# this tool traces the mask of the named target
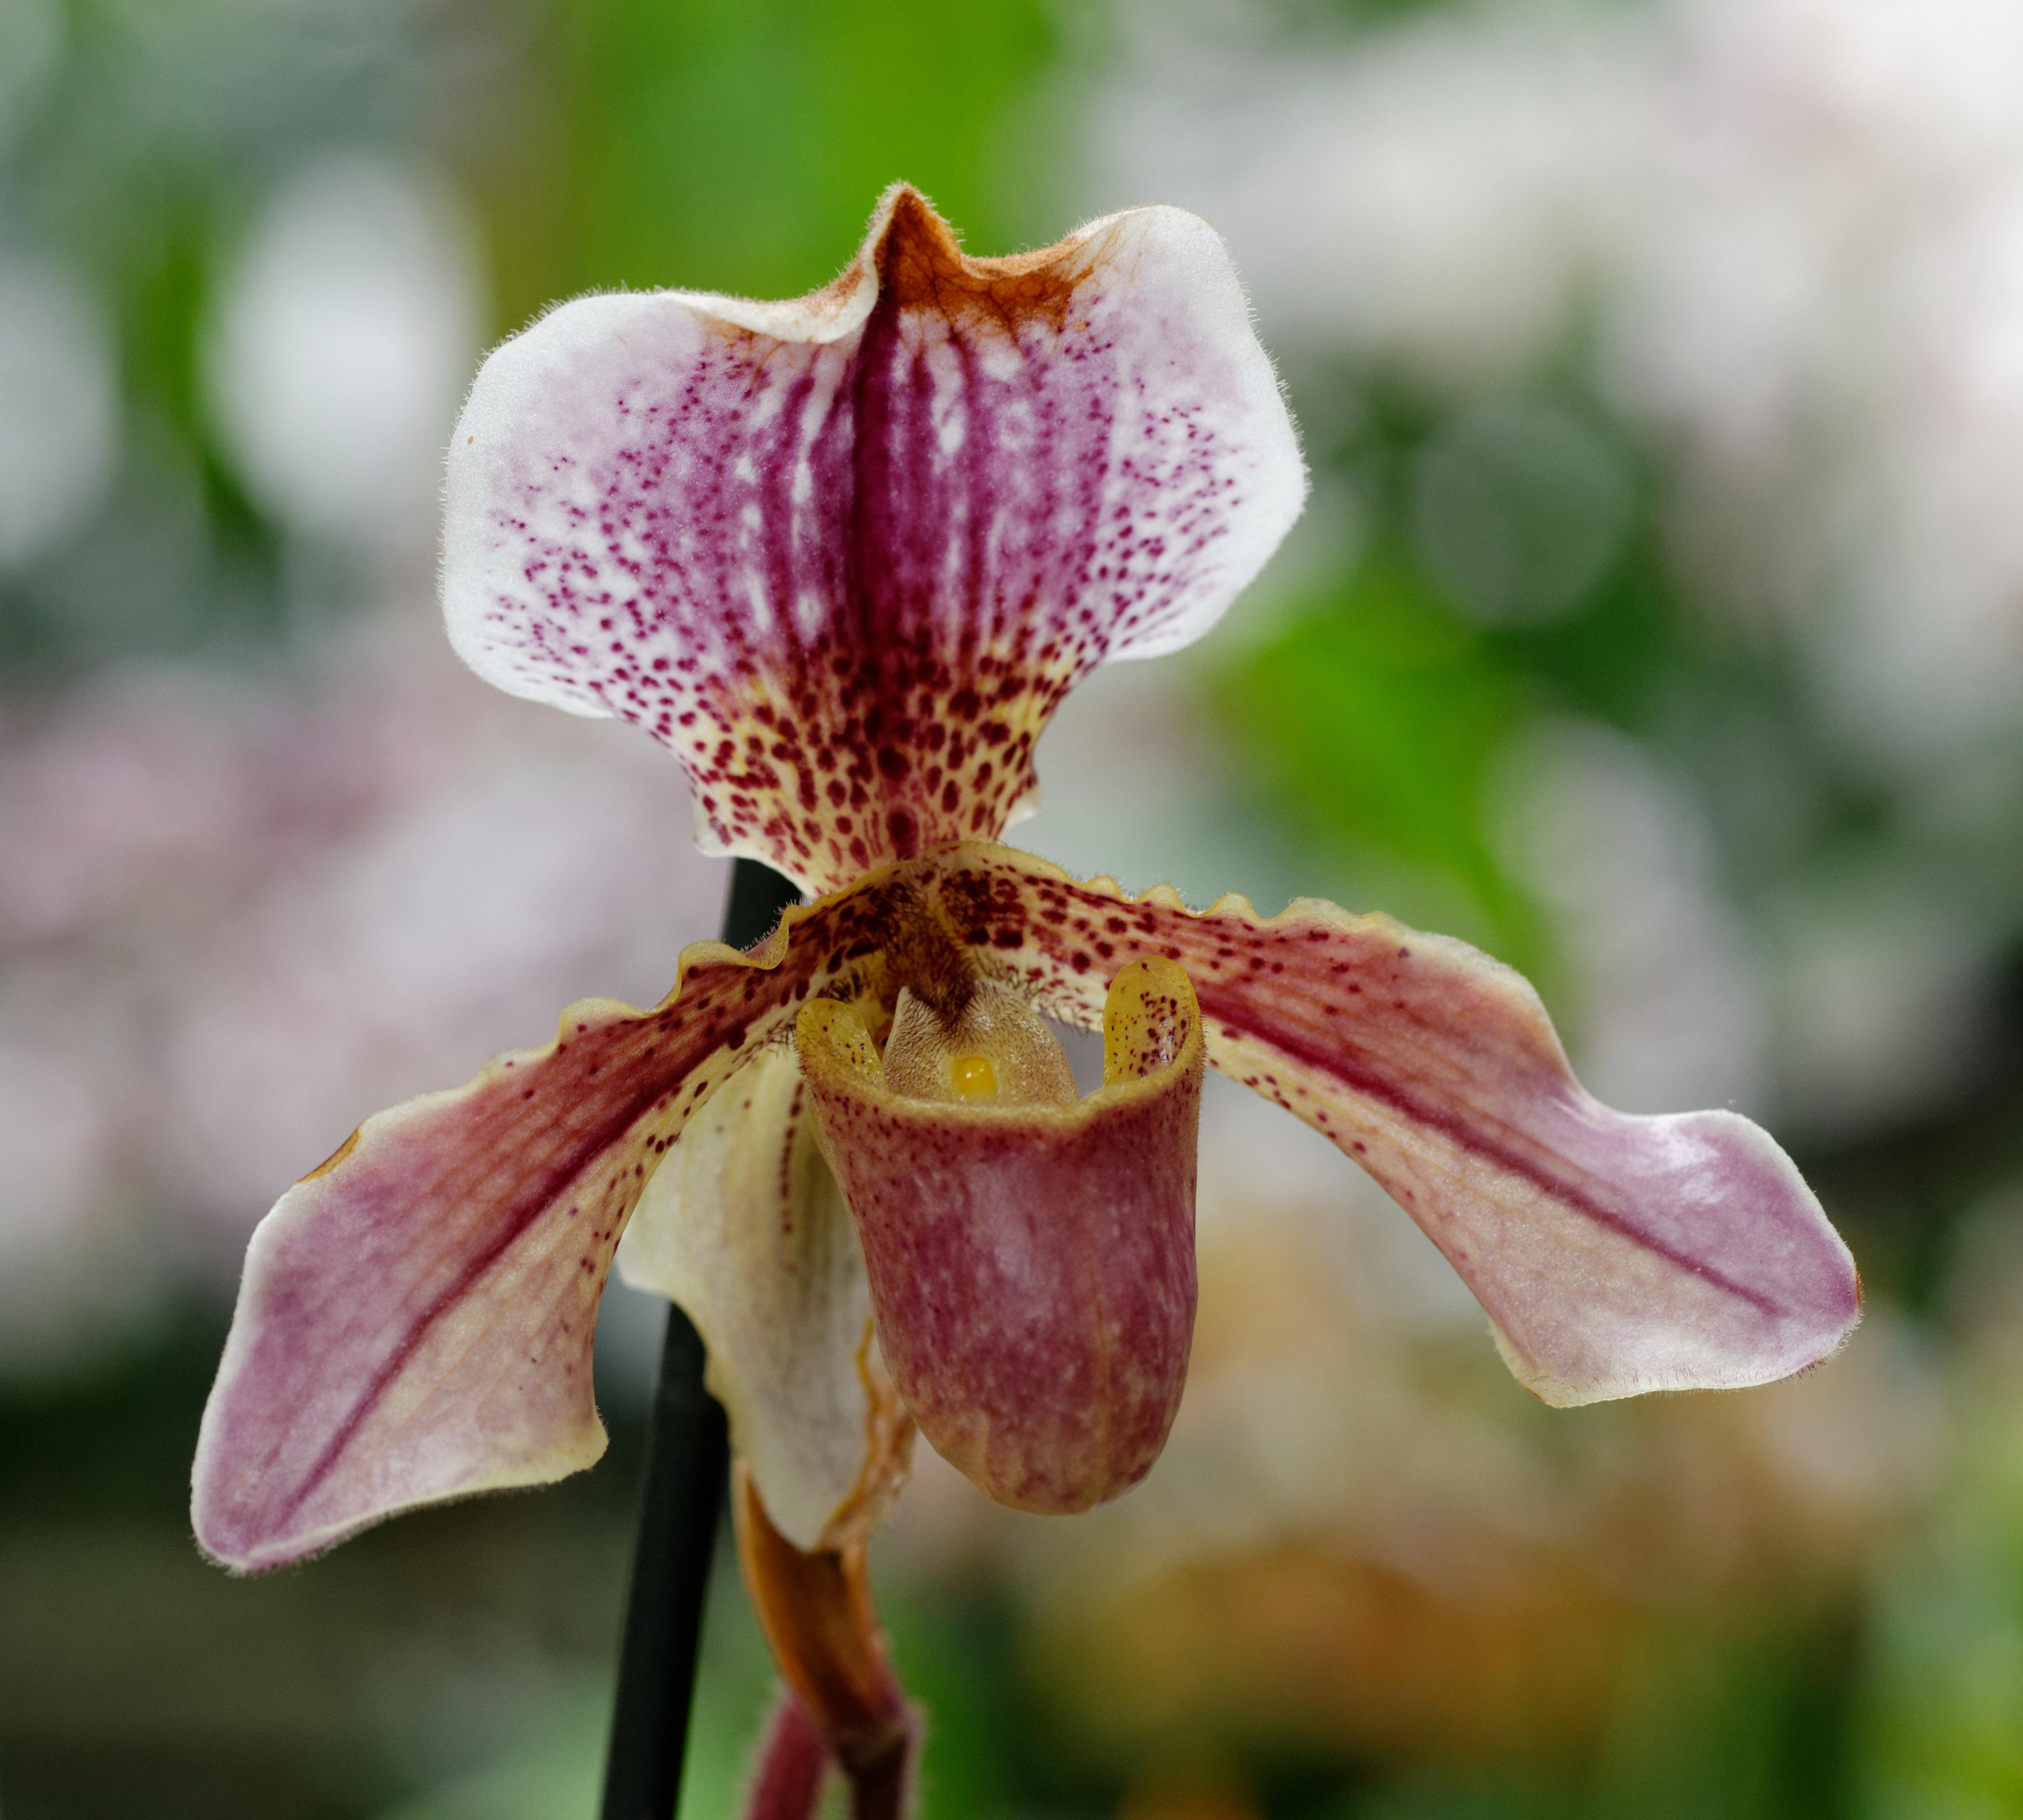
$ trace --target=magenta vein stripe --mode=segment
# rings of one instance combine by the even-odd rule
[[[1339,1050],[1319,1048],[1276,1028],[1268,1030],[1243,1010],[1239,1003],[1198,987],[1205,1020],[1282,1054],[1295,1063],[1340,1082],[1362,1096],[1385,1106],[1412,1123],[1438,1132],[1457,1146],[1546,1192],[1584,1217],[1743,1301],[1766,1316],[1781,1316],[1793,1312],[1786,1304],[1655,1237],[1513,1148],[1491,1141],[1463,1121],[1425,1106],[1388,1080],[1348,1061]]]
[[[503,1213],[502,1227],[488,1248],[466,1263],[455,1281],[440,1292],[412,1322],[390,1355],[380,1366],[294,1492],[283,1505],[277,1520],[287,1522],[328,1476],[357,1432],[430,1331],[453,1304],[480,1280],[556,1201],[583,1168],[583,1157],[600,1156],[617,1142],[665,1090],[657,1080],[632,1096],[575,1149],[576,1162],[562,1161],[533,1180]]]

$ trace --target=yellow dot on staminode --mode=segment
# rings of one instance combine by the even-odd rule
[[[970,1055],[953,1058],[950,1065],[952,1080],[957,1092],[965,1098],[996,1098],[998,1090],[996,1071],[990,1058],[982,1055]]]

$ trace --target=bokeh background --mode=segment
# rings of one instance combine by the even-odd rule
[[[249,1229],[276,1193],[377,1106],[545,1036],[572,996],[659,996],[682,941],[714,932],[724,874],[690,850],[684,786],[648,741],[492,696],[449,659],[432,617],[438,452],[478,353],[551,299],[592,286],[670,284],[785,296],[832,275],[886,182],[918,182],[984,253],[1043,244],[1099,210],[1158,199],[1198,208],[1229,237],[1303,429],[1315,496],[1294,538],[1218,633],[1185,656],[1099,674],[1041,750],[1050,800],[1022,838],[1075,869],[1280,904],[1309,893],[1468,936],[1538,978],[1590,1084],[1632,1110],[1732,1104],[1769,1123],[1802,1160],[1861,1262],[1869,1313],[1845,1354],[1803,1380],[1759,1392],[1550,1413],[1502,1372],[1478,1313],[1419,1236],[1332,1150],[1241,1094],[1210,1095],[1203,1164],[1202,1313],[1187,1405],[1155,1475],[1119,1505],[1074,1522],[1010,1517],[924,1456],[878,1570],[902,1666],[931,1710],[925,1815],[1184,1820],[1991,1820],[2023,1812],[2023,12],[2010,0],[0,0],[0,1811],[10,1820],[543,1820],[593,1811],[657,1310],[615,1289],[598,1339],[611,1454],[568,1486],[405,1518],[297,1572],[235,1583],[198,1562],[184,1515],[188,1459]],[[729,1815],[768,1672],[732,1574],[715,1587],[688,1816]]]

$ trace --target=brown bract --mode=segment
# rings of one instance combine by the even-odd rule
[[[743,1465],[734,1472],[732,1504],[741,1565],[759,1624],[797,1710],[782,1712],[761,1756],[758,1789],[748,1811],[756,1820],[778,1813],[811,1814],[814,1804],[797,1810],[782,1800],[775,1810],[759,1800],[777,1764],[788,1771],[778,1779],[799,1782],[807,1752],[796,1718],[803,1714],[850,1785],[853,1820],[899,1820],[905,1808],[918,1725],[894,1674],[870,1592],[863,1543],[840,1549],[799,1550],[777,1530]]]

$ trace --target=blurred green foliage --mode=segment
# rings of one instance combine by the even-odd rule
[[[1613,437],[1598,444],[1628,510],[1609,525],[1589,572],[1542,616],[1503,620],[1460,597],[1436,570],[1422,509],[1426,470],[1440,449],[1443,413],[1392,376],[1326,369],[1293,375],[1296,397],[1319,400],[1319,434],[1308,433],[1308,454],[1322,481],[1349,488],[1361,521],[1360,545],[1326,587],[1285,603],[1267,637],[1246,645],[1212,678],[1211,695],[1273,811],[1383,888],[1366,896],[1405,918],[1465,935],[1535,978],[1551,974],[1552,936],[1538,906],[1497,851],[1490,827],[1494,767],[1524,723],[1543,714],[1581,714],[1648,735],[1685,677],[1713,660],[1666,580],[1650,515],[1654,490],[1635,456]],[[1481,506],[1505,519],[1514,543],[1565,505],[1549,470],[1506,484]],[[1524,400],[1531,408],[1585,425],[1597,415],[1576,384]]]
[[[1370,559],[1331,597],[1304,606],[1272,638],[1215,679],[1217,700],[1264,790],[1316,839],[1350,853],[1373,850],[1461,888],[1469,897],[1469,933],[1520,968],[1540,964],[1542,939],[1529,900],[1507,877],[1484,838],[1483,805],[1489,764],[1526,709],[1527,678],[1498,663],[1482,638],[1449,612],[1410,562],[1388,551]]]
[[[677,286],[760,296],[789,296],[825,282],[851,255],[873,198],[901,178],[924,190],[982,251],[1012,250],[1013,182],[1031,177],[1012,161],[1016,117],[1048,68],[1057,34],[1039,0],[994,0],[953,7],[931,0],[583,0],[557,7],[536,36],[535,60],[552,73],[548,122],[490,194],[501,264],[501,312],[509,325],[552,298],[598,286]]]

